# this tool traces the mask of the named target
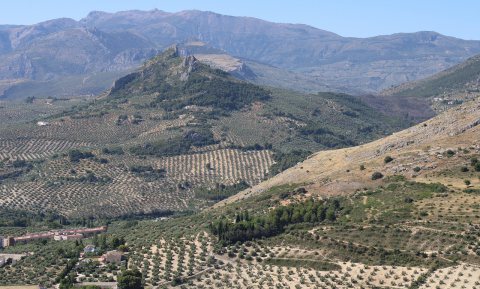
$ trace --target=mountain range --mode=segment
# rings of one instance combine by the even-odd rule
[[[478,41],[466,41],[428,32],[374,37],[365,39],[347,38],[304,25],[276,24],[252,18],[224,16],[208,12],[192,11],[169,13],[155,10],[113,13],[92,12],[83,20],[60,19],[29,26],[0,26],[0,73],[3,77],[0,83],[4,99],[0,99],[0,237],[0,288],[24,289],[26,285],[37,284],[43,288],[93,288],[118,285],[120,289],[163,288],[478,288],[480,280],[480,62]],[[406,84],[402,81],[429,76]]]
[[[305,91],[340,91],[354,93],[374,93],[401,83],[426,77],[456,64],[480,52],[480,41],[469,41],[446,36],[433,32],[404,33],[366,38],[345,37],[306,25],[274,23],[248,17],[235,17],[200,11],[184,11],[176,13],[169,13],[158,10],[145,11],[128,11],[115,13],[93,12],[79,21],[68,19],[56,19],[33,25],[0,26],[0,91],[6,97],[86,95],[98,93],[110,87],[114,79],[127,73],[172,44],[200,41],[211,47],[241,60],[253,73],[250,77],[263,76],[263,83],[272,83],[280,73],[285,87]]]

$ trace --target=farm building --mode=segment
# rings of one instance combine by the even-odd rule
[[[54,236],[54,240],[58,241],[69,240],[79,240],[84,238],[83,234],[77,233],[77,234],[57,235]]]
[[[24,235],[19,237],[9,238],[8,246],[12,246],[16,243],[26,243],[30,241],[38,240],[43,239],[53,239],[58,241],[63,240],[76,240],[84,238],[86,236],[91,236],[103,232],[107,230],[107,226],[101,226],[103,227],[74,229],[58,230],[29,234]],[[4,239],[4,245],[6,248],[5,241],[6,239]]]
[[[38,240],[43,239],[53,239],[55,234],[56,233],[50,232],[45,232],[43,233],[38,233],[28,234],[23,236],[17,237],[14,238],[14,242],[13,244],[9,244],[12,245],[18,243],[26,243],[30,241]]]
[[[21,254],[0,254],[0,268],[6,265],[10,264],[14,264],[21,259],[27,255]]]
[[[15,242],[14,238],[12,237],[8,237],[6,238],[1,238],[1,244],[0,249],[1,247],[5,248],[11,246],[13,246]]]
[[[2,257],[0,257],[0,268],[4,267],[3,266],[7,265],[7,264],[9,261],[9,259]]]
[[[93,245],[88,245],[84,248],[83,252],[86,253],[95,253],[96,251],[96,247]]]
[[[105,263],[110,263],[117,264],[121,262],[123,258],[123,254],[121,252],[117,251],[107,251],[100,259]]]

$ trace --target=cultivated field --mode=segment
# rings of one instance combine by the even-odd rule
[[[51,210],[70,216],[78,217],[91,215],[100,216],[118,216],[123,214],[150,213],[157,211],[175,211],[189,209],[189,202],[194,200],[194,188],[212,186],[218,183],[229,185],[244,181],[250,184],[257,184],[265,178],[273,161],[270,151],[242,151],[230,149],[221,149],[217,150],[162,158],[141,159],[125,156],[102,156],[103,161],[87,159],[72,163],[66,156],[46,160],[42,163],[37,164],[24,176],[18,177],[14,181],[7,180],[0,184],[0,206],[9,209],[37,212]],[[129,170],[131,166],[150,166],[156,170],[165,170],[165,176],[150,180]]]

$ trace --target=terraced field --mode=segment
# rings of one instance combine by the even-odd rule
[[[0,100],[0,122],[3,125],[12,125],[17,124],[20,122],[27,122],[35,120],[39,118],[51,115],[53,113],[59,113],[64,110],[85,101],[81,99],[74,99],[54,101],[53,99],[39,99],[34,101],[34,103],[30,104],[23,102],[4,101]]]
[[[187,155],[177,156],[164,158],[153,162],[159,167],[165,168],[169,177],[176,181],[189,181],[193,183],[201,183],[205,184],[217,182],[230,185],[243,180],[250,184],[258,183],[263,180],[269,171],[269,167],[273,164],[272,154],[269,150],[249,151],[245,152],[233,149],[219,149],[212,151]]]
[[[234,288],[310,288],[315,287],[334,288],[354,288],[358,286],[392,286],[396,288],[407,288],[427,270],[419,267],[371,266],[348,262],[336,262],[320,256],[314,259],[306,259],[301,257],[301,253],[307,253],[306,251],[290,247],[270,247],[256,244],[231,246],[226,254],[214,254],[211,239],[208,235],[201,234],[188,239],[160,240],[148,250],[144,250],[131,256],[129,268],[133,269],[138,268],[142,271],[147,283],[153,286],[163,286],[172,287],[180,282],[187,288],[223,288],[227,286]],[[296,257],[289,256],[291,252],[297,252]]]
[[[208,235],[203,233],[187,238],[183,238],[172,240],[161,239],[150,248],[132,255],[128,265],[132,269],[138,269],[143,272],[146,282],[154,286],[161,285],[175,279],[185,278],[200,274],[210,268],[216,263],[214,258],[212,258],[212,241]]]
[[[64,140],[38,139],[14,139],[12,140],[0,140],[0,159],[18,159],[30,161],[32,160],[48,158],[57,153],[64,152],[74,148],[88,147],[92,146],[91,143],[83,142],[75,142]]]
[[[126,141],[133,138],[149,128],[153,123],[144,123],[137,125],[116,125],[116,117],[107,116],[101,117],[93,117],[82,119],[77,119],[73,120],[69,118],[63,118],[59,120],[50,121],[48,126],[40,127],[32,123],[23,124],[20,126],[14,126],[2,127],[2,138],[7,139],[14,139],[19,137],[28,138],[33,138],[51,140],[67,140],[77,142],[86,142],[101,145],[112,143],[116,140],[122,142]]]
[[[138,213],[151,213],[155,211],[175,211],[189,209],[194,198],[194,190],[199,187],[211,187],[217,184],[231,185],[243,181],[252,185],[260,182],[268,175],[270,167],[273,163],[272,152],[265,150],[244,151],[237,149],[229,149],[230,142],[222,142],[216,145],[194,148],[187,154],[175,156],[139,158],[127,152],[121,155],[106,155],[101,153],[100,147],[112,144],[114,139],[123,140],[125,149],[129,146],[168,137],[173,128],[183,128],[192,118],[159,122],[147,120],[137,125],[129,124],[116,125],[117,117],[106,117],[74,120],[53,121],[46,126],[40,127],[35,124],[24,123],[17,127],[2,127],[2,136],[0,140],[0,160],[4,160],[6,165],[0,172],[11,173],[10,168],[15,160],[23,160],[35,163],[34,167],[15,178],[3,180],[0,186],[1,208],[29,211],[52,210],[70,216],[84,216],[89,215],[102,216]],[[128,171],[131,166],[150,166],[158,170],[165,170],[165,177],[154,181],[148,181]],[[93,150],[98,157],[105,160],[83,160],[77,163],[69,162],[67,153],[73,149]],[[98,180],[90,182],[78,179],[92,172]],[[199,200],[202,207],[203,201]]]
[[[228,185],[244,181],[250,184],[256,184],[263,180],[269,171],[269,167],[273,164],[272,153],[266,150],[254,151],[243,151],[231,149],[219,149],[211,151],[201,152],[184,155],[160,158],[141,159],[131,156],[102,156],[103,161],[87,159],[72,163],[67,157],[59,157],[35,164],[34,168],[23,176],[12,181],[7,180],[0,184],[0,207],[31,212],[52,210],[72,217],[91,216],[117,216],[138,213],[151,213],[157,211],[175,211],[188,209],[194,198],[194,189],[200,187],[211,187],[218,183]],[[150,166],[156,170],[164,169],[165,175],[157,179],[149,180],[128,170],[133,166]],[[17,158],[29,159],[43,155],[16,154]]]

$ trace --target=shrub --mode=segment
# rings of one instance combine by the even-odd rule
[[[117,280],[119,289],[142,289],[144,288],[142,284],[142,273],[137,270],[127,270],[118,276]]]
[[[94,154],[90,152],[83,152],[77,149],[75,149],[69,151],[68,155],[71,162],[77,162],[82,159],[94,158]]]
[[[14,168],[19,168],[26,167],[30,164],[24,160],[14,160],[12,164]]]
[[[216,184],[215,188],[210,189],[208,188],[200,188],[195,191],[195,197],[197,198],[209,200],[214,201],[219,201],[227,198],[234,195],[239,192],[248,188],[250,186],[244,181],[229,186],[222,184]]]
[[[135,166],[130,166],[129,171],[134,174],[138,176],[143,177],[147,182],[158,180],[164,178],[166,173],[165,169],[162,168],[158,169],[154,169],[151,165],[145,165],[147,166],[141,165],[133,165]]]
[[[25,99],[25,103],[30,104],[32,104],[34,102],[35,98],[34,96],[30,96]]]
[[[478,159],[475,157],[474,157],[470,159],[471,166],[475,166],[478,162]]]
[[[475,171],[480,172],[480,163],[476,163],[474,169],[475,167]]]
[[[446,151],[445,154],[447,157],[451,157],[455,155],[455,152],[452,150],[450,149]]]
[[[384,159],[384,163],[389,163],[394,160],[391,156],[386,156]]]
[[[375,180],[383,178],[384,175],[382,173],[378,172],[374,172],[371,177],[372,180]]]
[[[275,162],[270,169],[270,175],[275,175],[289,168],[306,159],[311,153],[310,151],[300,150],[294,150],[288,153],[276,152],[273,156]]]
[[[123,149],[120,147],[113,147],[109,148],[104,148],[102,149],[102,153],[106,154],[115,155],[123,155],[124,153]]]
[[[168,140],[160,140],[153,142],[149,142],[142,145],[138,145],[130,148],[130,153],[137,155],[149,155],[161,157],[162,156],[171,156],[185,154],[189,151],[192,146],[197,146],[197,147],[215,144],[216,142],[211,131],[207,128],[196,128],[188,131],[181,136],[174,137]]]
[[[108,160],[104,158],[100,158],[99,160],[98,158],[98,163],[103,164],[107,164],[109,161]]]

